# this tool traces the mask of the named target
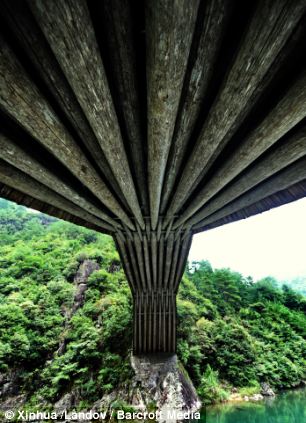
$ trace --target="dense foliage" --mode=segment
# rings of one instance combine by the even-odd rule
[[[131,295],[119,259],[111,238],[25,209],[0,199],[0,375],[9,374],[16,378],[19,388],[28,395],[29,404],[36,404],[43,399],[52,404],[66,392],[73,390],[78,397],[80,409],[85,407],[120,385],[127,383],[130,377],[129,354],[131,346],[131,320],[132,310]],[[256,283],[228,269],[213,270],[208,262],[190,263],[182,282],[178,298],[178,355],[188,370],[205,403],[225,399],[232,385],[251,392],[257,390],[260,382],[266,381],[276,388],[297,386],[305,377],[306,335],[306,299],[287,286],[280,289],[272,278],[267,278]],[[88,277],[84,302],[75,307],[77,285],[74,278],[85,259],[99,264],[99,268]]]
[[[276,388],[287,388],[296,386],[305,378],[306,336],[306,299],[287,286],[279,290],[274,278],[266,278],[255,283],[249,278],[244,278],[239,274],[226,269],[213,270],[208,262],[194,263],[186,273],[182,282],[178,302],[178,311],[181,322],[179,326],[179,351],[183,362],[189,370],[193,380],[199,387],[199,391],[207,402],[226,398],[230,386],[242,387],[241,392],[256,393],[261,382],[267,382]]]
[[[119,259],[111,238],[68,223],[49,218],[41,214],[31,213],[19,206],[0,199],[0,231],[1,235],[0,252],[0,372],[18,373],[18,384],[28,390],[29,397],[34,392],[33,402],[42,397],[51,402],[59,398],[64,391],[75,388],[82,401],[80,407],[84,406],[87,400],[93,401],[128,378],[130,370],[128,356],[131,340],[131,297]],[[91,259],[99,264],[100,269],[88,278],[84,304],[69,318],[69,312],[72,308],[76,289],[74,278],[80,265],[86,259]],[[64,342],[65,346],[64,352],[58,354],[59,345]]]

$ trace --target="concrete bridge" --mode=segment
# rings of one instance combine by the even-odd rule
[[[134,299],[134,353],[174,352],[176,348],[176,295],[183,272],[193,234],[250,216],[306,196],[306,0],[229,1],[225,0],[108,0],[98,1],[72,0],[2,0],[0,6],[1,47],[0,52],[0,114],[1,118],[0,159],[0,195],[21,204],[113,236],[119,252]]]

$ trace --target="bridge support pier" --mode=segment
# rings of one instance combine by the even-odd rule
[[[134,233],[129,231],[116,233],[115,240],[133,296],[134,307],[133,354],[175,353],[176,349],[176,295],[184,270],[191,243],[192,236],[191,232],[178,230],[165,232],[159,231],[153,232],[148,230],[143,232],[139,231]]]
[[[141,353],[161,351],[164,352],[175,352],[176,348],[176,295],[173,290],[164,290],[166,291],[136,292],[134,299],[134,331],[133,344],[135,353]]]

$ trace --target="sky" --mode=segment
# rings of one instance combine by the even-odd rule
[[[306,198],[276,208],[258,215],[195,235],[193,241],[189,255],[189,260],[208,260],[214,268],[227,267],[239,272],[245,276],[252,276],[255,281],[266,276],[272,276],[281,281],[289,280],[301,276],[306,276]]]

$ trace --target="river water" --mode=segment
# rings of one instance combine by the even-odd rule
[[[222,404],[210,407],[201,413],[201,420],[196,422],[207,423],[306,423],[306,388],[279,393],[275,398],[267,398],[264,400],[256,402],[230,403]]]

